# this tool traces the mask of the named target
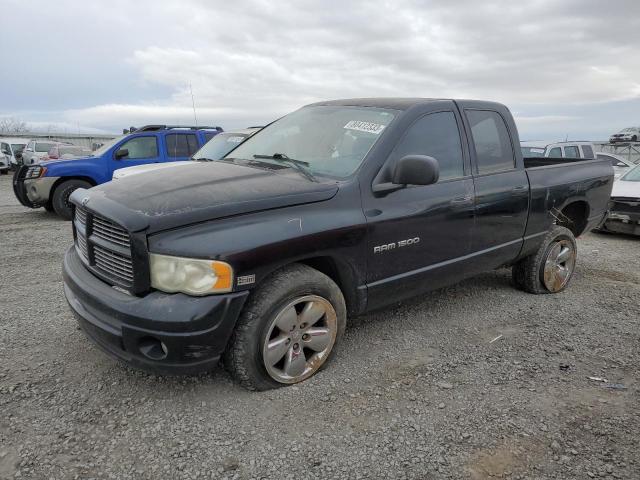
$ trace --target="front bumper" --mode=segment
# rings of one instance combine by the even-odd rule
[[[612,212],[603,225],[603,230],[611,232],[633,235],[640,235],[640,215],[635,215],[619,214]]]
[[[24,178],[30,166],[23,165],[14,172],[13,183],[13,189],[16,197],[22,205],[31,208],[38,208],[44,206],[49,200],[52,187],[60,177],[43,177],[31,179]]]
[[[63,272],[65,296],[82,329],[106,353],[133,366],[151,372],[163,374],[192,374],[211,370],[217,363],[226,346],[247,296],[248,291],[202,297],[193,297],[182,294],[167,294],[155,291],[143,297],[136,297],[120,292],[91,274],[83,265],[73,246],[65,254]],[[158,348],[149,350],[149,345],[162,345],[162,349]]]

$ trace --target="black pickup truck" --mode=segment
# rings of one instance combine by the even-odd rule
[[[603,160],[523,159],[513,118],[505,106],[491,102],[418,99],[355,99],[311,104],[275,121],[219,160],[191,162],[175,169],[131,177],[72,193],[74,243],[64,258],[65,295],[83,330],[106,352],[132,365],[159,373],[193,373],[212,369],[220,359],[238,381],[247,388],[261,390],[304,381],[326,364],[345,330],[347,318],[453,283],[486,270],[512,266],[514,285],[535,294],[560,292],[567,286],[576,265],[576,237],[600,224],[605,218],[614,175],[610,162]]]

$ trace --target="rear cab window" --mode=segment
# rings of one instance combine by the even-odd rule
[[[590,159],[594,159],[595,157],[593,149],[590,145],[583,145],[581,146],[583,157],[583,158]]]
[[[476,155],[477,168],[480,175],[485,174],[509,171],[515,169],[515,157],[513,148],[507,127],[501,115],[495,111],[485,110],[464,110],[470,124],[473,143],[475,149]]]
[[[35,151],[38,152],[49,152],[54,146],[55,148],[55,144],[50,143],[36,142],[35,147]]]

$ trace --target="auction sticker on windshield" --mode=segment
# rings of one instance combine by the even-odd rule
[[[386,126],[375,123],[362,121],[352,120],[347,123],[344,127],[346,129],[359,131],[376,134],[377,135],[381,133]]]

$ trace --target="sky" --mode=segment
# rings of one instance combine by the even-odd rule
[[[623,127],[640,125],[640,0],[556,0],[484,1],[468,0],[318,1],[238,0],[227,2],[208,0],[155,1],[83,0],[2,0],[3,27],[0,31],[0,53],[4,66],[0,84],[0,116],[21,119],[37,130],[116,134],[126,127],[148,124],[193,124],[192,91],[198,123],[230,129],[264,124],[308,103],[328,99],[377,96],[484,99],[505,103],[515,116],[522,140],[603,140]]]

